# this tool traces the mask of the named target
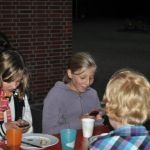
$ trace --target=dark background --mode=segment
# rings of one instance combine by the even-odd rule
[[[146,17],[150,16],[150,11],[148,1],[144,0],[140,1],[130,0],[122,0],[118,1],[114,0],[77,0],[73,0],[73,18],[83,18],[108,17],[127,17],[144,16]]]
[[[140,1],[128,0],[122,0],[118,1],[114,0],[108,1],[110,0],[101,1],[103,0],[73,0],[73,18],[75,22],[73,24],[73,51],[86,51],[90,53],[94,58],[96,62],[98,67],[95,78],[95,83],[91,86],[96,89],[99,95],[100,100],[102,100],[106,85],[109,79],[114,72],[119,69],[124,68],[131,68],[138,71],[142,73],[150,80],[150,69],[149,71],[150,57],[150,10],[149,6],[148,1],[144,0]],[[150,131],[150,120],[145,125]]]
[[[102,99],[106,84],[111,75],[117,70],[125,67],[134,69],[143,73],[150,79],[150,74],[149,69],[150,45],[150,10],[149,6],[148,1],[144,0],[145,1],[123,0],[118,1],[114,0],[104,0],[106,1],[98,0],[73,0],[73,18],[75,22],[73,24],[73,51],[86,51],[92,54],[96,61],[98,66],[98,69],[93,86],[98,92],[100,99]]]

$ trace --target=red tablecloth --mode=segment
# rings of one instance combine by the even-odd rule
[[[88,146],[88,139],[83,137],[81,128],[79,131],[78,129],[77,136],[75,146],[75,150],[87,150]],[[101,125],[102,126],[98,126],[94,128],[94,130],[93,135],[97,135],[102,133],[106,133],[110,131],[110,130],[107,126]],[[61,150],[62,148],[61,149],[61,144],[60,135],[58,134],[54,136],[57,136],[59,138],[59,142],[55,145],[45,149],[46,150]],[[3,143],[1,143],[0,146],[2,148],[5,150],[8,150],[7,146]],[[21,147],[20,150],[22,150]]]

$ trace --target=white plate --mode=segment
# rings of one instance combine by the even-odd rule
[[[32,134],[27,134],[23,135],[22,140],[22,141],[37,145],[41,146],[43,148],[39,148],[25,144],[21,144],[21,148],[24,149],[29,150],[34,149],[41,150],[47,147],[52,146],[58,143],[59,141],[60,140],[56,137],[51,135],[46,134],[34,133],[30,133]]]
[[[103,134],[93,136],[88,139],[89,140],[89,144],[91,144],[92,143],[100,137],[103,136],[105,136],[109,133],[101,133]]]

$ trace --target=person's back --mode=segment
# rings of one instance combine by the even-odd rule
[[[105,103],[105,108],[111,124],[115,130],[111,131],[111,132],[104,136],[101,136],[94,141],[88,146],[90,146],[90,150],[123,150],[146,150],[150,149],[150,138],[149,133],[146,129],[142,124],[148,119],[150,118],[150,84],[148,80],[141,73],[134,71],[130,69],[125,69],[117,71],[113,76],[112,76],[107,85],[103,99]]]
[[[101,136],[94,142],[90,145],[90,150],[149,150],[150,148],[150,138],[149,133],[145,128],[144,126],[125,126],[120,128],[119,128],[113,131],[106,135],[102,136]]]

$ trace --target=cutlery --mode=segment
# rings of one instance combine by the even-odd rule
[[[43,148],[43,147],[38,145],[27,142],[23,141],[21,141],[21,143],[35,147],[39,148]]]

